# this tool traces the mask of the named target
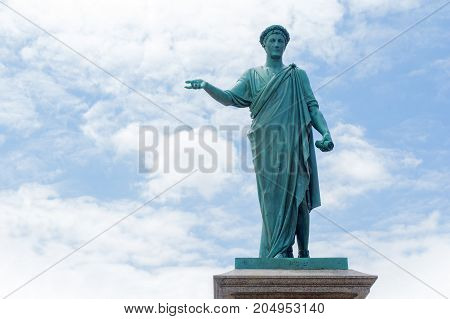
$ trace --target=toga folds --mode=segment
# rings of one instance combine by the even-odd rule
[[[318,105],[313,93],[306,73],[294,64],[290,64],[273,76],[266,67],[262,66],[249,69],[241,77],[233,88],[224,92],[231,97],[234,106],[250,108],[252,123],[247,135],[251,143],[253,162],[256,175],[258,195],[262,217],[262,231],[259,258],[272,258],[294,244],[299,209],[310,211],[314,208],[320,206],[320,195],[316,160],[313,140],[311,119],[309,109]]]

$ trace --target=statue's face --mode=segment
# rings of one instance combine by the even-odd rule
[[[267,54],[268,55],[272,58],[277,59],[281,58],[283,54],[286,47],[286,44],[285,39],[283,35],[279,33],[275,33],[270,35],[269,36],[265,41],[265,46],[264,48]]]

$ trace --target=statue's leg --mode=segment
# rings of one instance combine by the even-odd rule
[[[293,249],[291,245],[288,249],[287,247],[286,254],[287,258],[292,258],[294,257],[293,253]]]
[[[308,249],[309,237],[310,215],[305,200],[299,207],[297,224],[296,231],[298,246],[299,251],[298,258],[309,258],[309,251]]]

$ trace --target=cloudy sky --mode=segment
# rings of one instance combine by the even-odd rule
[[[244,129],[251,123],[248,110],[222,106],[200,91],[188,91],[183,88],[186,79],[202,78],[224,89],[231,88],[245,69],[265,63],[265,54],[258,42],[261,31],[271,24],[283,24],[292,36],[284,57],[285,64],[295,63],[307,72],[323,113],[327,119],[336,145],[334,152],[318,155],[323,206],[312,213],[310,250],[313,257],[348,256],[350,268],[379,276],[369,297],[376,298],[439,298],[450,295],[450,160],[450,6],[446,6],[325,86],[328,81],[443,5],[447,1],[389,0],[252,1],[10,1],[0,0],[0,291],[4,297],[58,261],[62,261],[10,296],[20,298],[212,298],[212,275],[232,270],[235,257],[255,257],[258,253],[261,222],[254,175]],[[148,173],[139,164],[139,127],[146,126],[159,133],[158,158],[145,156],[145,166],[159,168]],[[212,173],[201,171],[199,157],[211,161],[200,142],[200,137],[210,141],[219,163]],[[175,147],[176,141],[193,152],[195,161],[189,163],[189,153]],[[225,126],[234,126],[234,135],[217,129]],[[176,131],[183,124],[193,127],[190,131]],[[152,198],[149,204],[123,219]],[[93,238],[89,244],[67,256]]]

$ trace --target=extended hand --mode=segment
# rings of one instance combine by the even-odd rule
[[[329,133],[325,133],[323,136],[322,140],[318,141],[315,142],[316,147],[320,149],[322,152],[326,152],[330,151],[334,148],[334,144]]]
[[[201,79],[197,79],[195,80],[188,80],[184,82],[188,84],[184,87],[187,89],[203,89],[205,87],[206,83],[206,82]]]

